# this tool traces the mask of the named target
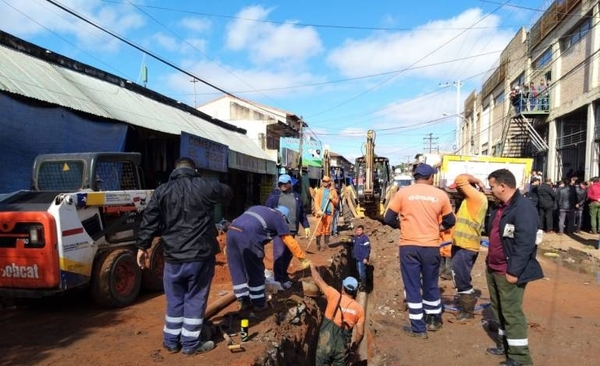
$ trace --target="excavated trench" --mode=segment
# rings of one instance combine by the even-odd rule
[[[252,366],[282,366],[305,365],[314,365],[315,355],[320,325],[322,321],[326,302],[323,296],[316,296],[311,292],[306,291],[301,302],[299,301],[285,313],[276,314],[278,328],[274,330],[279,341],[272,341],[265,355],[256,359]],[[351,256],[348,249],[344,247],[331,257],[330,264],[319,271],[324,279],[329,285],[341,284],[343,278],[349,275],[356,276],[355,270],[349,265]],[[356,300],[363,303],[363,307],[367,297],[365,293],[359,293]],[[302,332],[298,335],[297,327],[302,328]],[[309,282],[310,278],[303,279]]]
[[[374,220],[362,219],[354,221],[354,225],[363,224],[372,246],[369,270],[367,292],[359,292],[356,300],[364,306],[366,314],[365,335],[358,351],[353,365],[377,364],[386,365],[400,364],[397,354],[401,352],[398,345],[390,347],[390,343],[395,344],[399,326],[408,321],[405,313],[406,305],[403,300],[401,277],[399,271],[397,244],[399,232]],[[316,347],[319,329],[326,304],[324,296],[314,297],[303,296],[302,301],[303,312],[300,321],[302,332],[293,331],[297,325],[287,323],[293,310],[279,316],[279,341],[273,342],[264,356],[257,358],[252,365],[261,366],[277,366],[314,365]],[[540,257],[547,253],[559,253],[556,257],[552,255],[546,256],[555,260],[561,265],[580,273],[596,274],[600,283],[599,260],[580,250],[572,249],[560,252],[554,249],[540,249]],[[340,284],[344,276],[357,275],[353,261],[350,246],[341,244],[338,249],[321,272],[326,282],[333,285]],[[446,306],[453,305],[453,295],[454,289],[451,283],[439,282],[442,289],[442,299]],[[444,317],[451,322],[454,317],[452,307],[448,306]],[[487,302],[486,298],[480,298],[480,304]],[[346,231],[346,239],[353,233]]]

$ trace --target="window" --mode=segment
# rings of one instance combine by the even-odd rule
[[[500,92],[495,98],[494,100],[494,104],[497,105],[498,105],[503,103],[505,99],[505,95],[504,92]]]
[[[513,83],[511,83],[511,88],[515,88],[513,87],[518,86],[520,87],[523,86],[525,82],[524,76],[523,72],[518,78],[513,81]]]
[[[574,30],[566,35],[561,39],[561,50],[563,51],[569,48],[578,42],[590,31],[591,27],[591,17],[588,15],[584,21],[577,26],[576,26]]]
[[[553,49],[549,48],[533,62],[533,68],[536,69],[540,69],[549,64],[552,59],[552,50]]]

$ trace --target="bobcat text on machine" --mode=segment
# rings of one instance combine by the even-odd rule
[[[162,289],[162,275],[163,261],[161,240],[156,240],[149,252],[150,258],[149,268],[142,272],[136,262],[135,245],[142,212],[154,191],[141,189],[139,166],[142,156],[138,153],[106,153],[51,154],[38,156],[34,162],[32,178],[32,190],[15,192],[4,196],[0,201],[0,297],[23,298],[50,296],[81,288],[90,288],[92,296],[97,303],[110,307],[126,306],[136,299],[142,286],[154,290]]]

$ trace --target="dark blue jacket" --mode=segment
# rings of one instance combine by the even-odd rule
[[[165,261],[171,263],[182,263],[200,261],[214,256],[219,250],[216,227],[213,217],[215,204],[229,201],[234,194],[230,187],[215,180],[208,180],[200,177],[192,168],[180,168],[174,170],[171,174],[168,182],[157,187],[142,214],[142,220],[138,235],[137,247],[141,249],[148,249],[154,236],[161,236],[164,244],[164,253]]]
[[[299,224],[302,224],[303,228],[311,228],[307,218],[300,195],[294,191],[293,193],[296,203],[296,215],[297,221],[295,226],[295,231],[298,232]],[[276,208],[279,204],[279,198],[281,193],[281,189],[274,189],[270,194],[266,200],[265,206],[272,208]]]
[[[354,236],[352,240],[353,242],[353,253],[352,251],[353,256],[357,261],[361,261],[369,258],[371,249],[369,237],[364,234],[358,236]]]
[[[517,284],[521,284],[540,279],[544,277],[542,269],[536,258],[537,245],[535,244],[538,227],[538,213],[535,207],[531,201],[525,197],[517,190],[509,202],[508,207],[503,211],[500,223],[500,233],[502,244],[508,265],[507,273],[518,278]],[[488,227],[491,228],[497,210],[495,207],[491,212],[488,223]],[[514,232],[510,235],[504,236],[506,225],[514,225]]]

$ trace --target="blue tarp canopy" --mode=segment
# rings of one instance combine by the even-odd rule
[[[122,152],[124,148],[128,125],[123,123],[114,123],[103,121],[96,122],[87,120],[63,107],[46,107],[28,105],[12,98],[8,95],[0,93],[0,194],[25,189],[30,189],[32,168],[35,157],[40,154],[53,153],[92,152]]]

